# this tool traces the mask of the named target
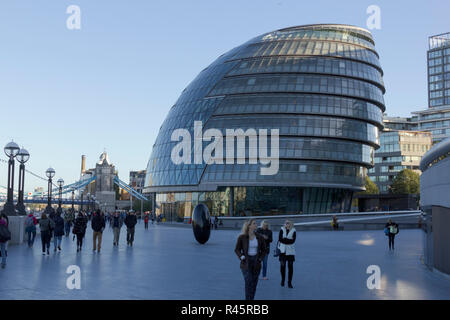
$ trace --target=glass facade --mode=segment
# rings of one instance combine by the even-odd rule
[[[367,169],[373,166],[374,151],[379,147],[379,130],[383,127],[382,114],[385,109],[383,97],[385,91],[382,71],[370,32],[361,28],[343,25],[307,25],[278,30],[256,37],[224,54],[202,71],[183,92],[170,111],[161,127],[148,163],[144,193],[155,194],[157,213],[166,215],[169,220],[180,220],[188,218],[198,202],[206,203],[214,215],[296,214],[349,211],[353,192],[363,190]],[[171,160],[171,152],[178,142],[170,140],[175,129],[186,129],[194,138],[194,121],[202,121],[204,130],[215,129],[225,137],[227,130],[279,130],[279,171],[273,175],[263,175],[259,172],[264,165],[250,162],[227,164],[186,163],[176,164]],[[247,160],[251,150],[249,141],[234,152],[243,151]],[[201,140],[203,149],[209,145],[209,140]],[[191,148],[191,160],[195,149]]]
[[[428,75],[429,97],[429,107],[438,107],[446,105],[450,105],[450,33],[446,33],[430,37],[429,41],[430,43],[430,49],[428,52]]]

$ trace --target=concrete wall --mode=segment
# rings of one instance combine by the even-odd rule
[[[450,274],[450,208],[441,207],[433,206],[432,211],[433,233],[433,259],[434,267],[441,272],[448,274]]]
[[[423,172],[420,179],[421,185],[421,196],[420,203],[422,207],[435,206],[440,206],[450,208],[450,156],[432,166]]]
[[[424,261],[431,269],[435,269],[446,274],[450,274],[450,156],[440,161],[430,167],[422,168],[425,170],[421,176],[421,198],[420,202],[422,207],[427,213],[427,220],[425,232],[424,255]]]

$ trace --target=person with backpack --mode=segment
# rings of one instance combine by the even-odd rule
[[[1,215],[3,216],[0,216],[0,252],[2,260],[1,261],[1,267],[2,269],[6,267],[7,257],[7,243],[11,238],[11,234],[8,228],[8,221],[6,217],[5,219],[5,215]]]
[[[389,239],[389,250],[394,250],[394,245],[395,237],[399,232],[399,228],[398,224],[397,224],[390,219],[389,218],[388,222],[385,227],[385,234],[386,232]]]
[[[61,245],[62,237],[65,233],[65,224],[64,220],[61,216],[60,213],[57,213],[54,218],[55,227],[54,228],[54,252],[58,251],[57,250],[61,251]]]
[[[27,217],[25,221],[25,232],[27,233],[28,237],[28,244],[29,248],[32,248],[33,246],[36,234],[36,226],[38,222],[33,213],[30,213]]]
[[[122,218],[122,216],[116,211],[113,216],[111,221],[111,225],[113,229],[114,236],[113,243],[114,246],[118,246],[119,242],[120,235],[120,231],[124,221]]]
[[[82,211],[80,211],[77,217],[74,222],[74,226],[72,232],[72,233],[76,235],[77,239],[77,252],[80,252],[82,248],[83,240],[86,231],[87,225],[87,220]]]
[[[292,284],[293,272],[293,263],[295,260],[295,249],[294,244],[296,240],[296,230],[293,225],[291,221],[286,220],[284,226],[280,229],[278,242],[279,240],[278,248],[280,249],[279,262],[280,260],[281,282],[281,286],[284,286],[285,283],[286,261],[288,265],[288,287],[293,288]]]
[[[104,232],[105,226],[105,219],[100,209],[97,209],[92,218],[91,226],[93,230],[93,250],[95,253],[96,249],[99,254],[101,249],[102,235],[103,230]],[[96,244],[97,240],[98,238],[98,244],[97,242]]]
[[[137,224],[137,218],[134,212],[131,209],[126,217],[124,222],[127,227],[127,244],[131,246],[133,245],[135,229],[135,225]]]
[[[41,218],[39,221],[40,230],[41,234],[42,248],[42,253],[44,256],[46,251],[48,256],[49,255],[49,251],[51,238],[52,231],[55,225],[52,219],[48,218],[46,214],[42,212]]]
[[[70,234],[70,230],[74,220],[74,212],[70,209],[64,213],[64,224],[65,234],[67,238]]]

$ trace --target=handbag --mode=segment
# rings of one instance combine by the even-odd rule
[[[1,225],[0,228],[0,242],[5,242],[11,240],[11,233],[6,225]]]
[[[276,257],[280,256],[281,252],[281,250],[279,248],[279,242],[278,240],[276,248],[274,250],[274,257]]]

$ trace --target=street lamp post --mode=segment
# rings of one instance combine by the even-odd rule
[[[55,174],[55,170],[51,167],[46,170],[46,175],[48,178],[48,203],[46,208],[44,212],[48,215],[53,215],[55,211],[54,210],[51,205],[52,189],[52,178],[53,178]]]
[[[90,209],[90,192],[88,192],[87,195],[87,202],[88,200],[87,206],[87,210],[89,213]]]
[[[59,200],[57,212],[60,214],[62,213],[62,188],[64,184],[64,180],[61,178],[57,181],[59,188]]]
[[[27,150],[22,148],[23,149],[20,149],[16,157],[19,162],[20,162],[19,171],[19,175],[18,196],[18,201],[16,207],[18,213],[22,215],[26,215],[24,203],[24,186],[25,168],[25,164],[29,159],[30,156]]]
[[[7,196],[7,200],[5,204],[2,212],[8,215],[12,216],[17,215],[16,209],[15,209],[13,201],[14,176],[14,159],[18,153],[20,149],[18,145],[12,141],[5,146],[4,151],[8,158],[9,158],[8,163],[8,175]]]
[[[93,194],[91,197],[92,201],[92,211],[96,210],[95,209],[95,206],[96,198]]]
[[[81,203],[80,211],[84,210],[83,209],[83,192],[81,189],[80,193]]]
[[[74,212],[74,204],[75,190],[74,188],[71,189],[72,193],[72,212]]]

